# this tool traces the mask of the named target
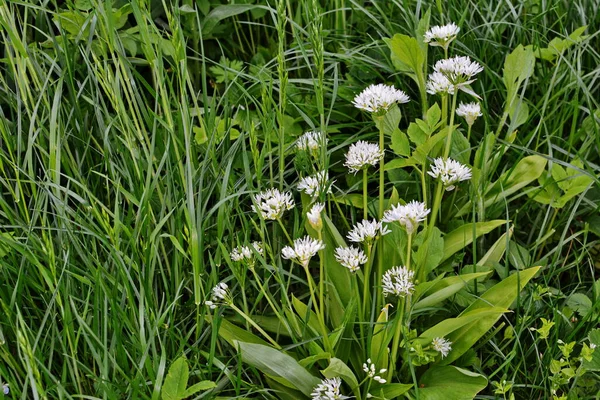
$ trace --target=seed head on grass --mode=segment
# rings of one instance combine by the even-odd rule
[[[321,381],[321,383],[316,386],[311,394],[313,400],[335,400],[348,399],[349,397],[345,396],[340,393],[341,379],[337,377],[330,379],[325,379]]]
[[[351,241],[356,243],[360,243],[369,244],[378,237],[385,235],[391,232],[391,231],[382,225],[382,223],[375,220],[370,221],[368,220],[364,220],[361,222],[357,223],[349,233],[348,232],[347,238]]]
[[[378,84],[369,86],[353,99],[353,105],[358,108],[372,113],[378,115],[382,115],[386,113],[391,106],[397,103],[407,103],[410,99],[406,93],[391,86],[383,84]]]
[[[431,170],[427,172],[431,176],[437,179],[440,178],[447,191],[451,191],[455,188],[455,184],[461,181],[469,180],[472,177],[470,168],[454,160],[450,159],[436,158],[433,165],[431,165]]]
[[[310,236],[304,236],[306,237],[294,240],[293,247],[289,246],[285,246],[282,250],[282,258],[292,260],[300,264],[306,268],[311,258],[317,254],[321,250],[325,249],[325,244],[320,240],[311,238]]]
[[[446,25],[440,26],[434,26],[430,29],[424,34],[424,42],[429,44],[433,46],[438,46],[447,49],[450,43],[455,39],[461,29],[454,23],[451,23]]]
[[[378,144],[373,143],[369,143],[365,141],[358,141],[350,146],[348,151],[345,156],[346,158],[344,165],[349,168],[350,172],[355,173],[368,167],[377,165],[382,155]]]
[[[398,205],[394,206],[389,210],[385,211],[382,221],[387,222],[397,222],[404,227],[409,235],[416,231],[420,222],[424,221],[431,210],[427,208],[423,202],[412,201],[404,205]]]
[[[414,289],[414,281],[413,283],[414,272],[403,266],[395,266],[384,273],[382,280],[383,293],[385,297],[392,296],[403,297],[411,294]]]
[[[275,188],[271,188],[254,196],[254,200],[257,205],[252,205],[252,210],[258,213],[266,220],[275,220],[281,218],[284,212],[293,208],[295,204],[291,192],[281,192]]]
[[[368,260],[366,255],[360,248],[352,247],[340,247],[336,248],[335,253],[335,257],[338,262],[343,266],[349,269],[353,273],[357,272],[360,268],[360,264],[361,265],[365,264]]]

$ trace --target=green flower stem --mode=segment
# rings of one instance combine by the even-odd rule
[[[372,244],[367,244],[367,256],[368,260],[365,266],[364,275],[363,289],[362,304],[362,313],[363,321],[366,321],[367,315],[368,306],[370,297],[370,289],[369,280],[371,272],[373,260],[372,253]]]
[[[277,218],[277,223],[278,221],[279,225],[283,231],[287,239],[291,245],[293,245],[293,241],[287,231],[280,218]]]
[[[308,269],[308,266],[302,266],[306,274],[310,292],[311,300],[315,309],[315,313],[317,314],[317,318],[322,332],[325,351],[330,352],[333,356],[333,352],[329,341],[327,329],[326,329],[324,320],[321,318],[321,314],[315,295],[315,285],[311,275]]]
[[[249,268],[253,274],[254,277],[260,291],[264,296],[272,309],[275,313],[279,320],[290,334],[293,332],[287,320],[278,307],[276,306],[271,298],[270,293],[265,289],[259,276],[254,267],[253,268]]]
[[[411,264],[411,256],[412,238],[412,234],[408,234],[407,248],[406,261],[405,259],[407,269],[410,270]]]
[[[325,324],[325,301],[324,303],[325,293],[324,295],[325,290],[326,272],[324,268],[324,259],[323,250],[321,250],[319,257],[320,260],[319,265],[319,300],[320,318],[324,326]],[[318,231],[318,239],[322,242],[322,232],[320,228]]]
[[[471,124],[468,124],[467,139],[470,143],[471,130],[472,126]]]
[[[426,237],[423,244],[428,246],[431,235],[436,224],[437,216],[438,215],[443,195],[443,183],[439,179],[436,186],[436,190],[434,198],[433,206],[431,214],[431,218],[428,224]],[[424,282],[425,275],[426,271],[421,268],[417,273],[417,280],[420,282]]]
[[[388,370],[388,374],[387,381],[391,382],[394,372],[398,354],[398,350],[400,342],[402,327],[403,325],[404,315],[405,297],[400,297],[397,304],[398,309],[396,319],[394,323],[395,325],[395,331],[393,340],[392,345],[392,351],[390,361],[389,359],[390,364]]]
[[[362,312],[362,306],[359,288],[358,287],[358,279],[356,273],[352,273],[351,280],[351,292],[353,292],[356,297],[357,301],[357,310],[361,310],[359,311]],[[365,337],[364,335],[364,331],[363,324],[359,322],[360,336],[361,340]],[[364,317],[363,319],[360,321],[364,321]],[[366,348],[366,346],[362,348]]]
[[[446,140],[446,144],[443,157],[445,161],[449,156],[451,148],[453,128],[455,113],[457,97],[457,91],[454,92],[452,99],[452,103],[450,116],[450,120],[448,128],[448,132]]]
[[[385,193],[384,188],[384,145],[384,131],[383,126],[384,116],[377,117],[377,123],[379,130],[379,148],[381,153],[379,175],[379,201],[378,218],[380,222],[382,218],[384,210],[384,197]],[[381,237],[378,244],[378,262],[376,278],[376,283],[380,283],[382,278],[383,270],[384,244],[383,238]],[[381,291],[376,291],[376,303],[379,308],[383,307]]]
[[[264,336],[276,349],[281,350],[282,348],[278,343],[255,322],[245,313],[232,303],[228,305],[241,316]]]
[[[368,210],[367,191],[367,185],[368,181],[367,174],[367,168],[366,168],[364,169],[363,170],[363,219],[367,220],[368,218]]]

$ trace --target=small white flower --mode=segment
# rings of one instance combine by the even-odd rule
[[[448,78],[451,83],[457,87],[469,84],[474,81],[471,79],[477,74],[483,71],[483,67],[478,63],[472,60],[467,56],[456,56],[451,58],[437,61],[434,67],[434,71],[441,73]]]
[[[316,386],[311,394],[313,400],[329,400],[348,399],[349,397],[345,396],[340,393],[341,379],[337,377],[334,378],[321,380],[321,383]]]
[[[375,166],[383,155],[383,153],[380,149],[378,144],[373,143],[369,143],[365,141],[358,141],[350,146],[348,151],[346,154],[346,161],[344,165],[349,168],[350,172],[355,173],[365,168],[368,168],[370,165]]]
[[[597,345],[595,344],[590,342],[589,346],[591,350],[592,348],[592,350],[596,349]]]
[[[439,46],[447,49],[451,41],[455,39],[460,30],[460,29],[455,23],[451,23],[443,26],[434,26],[430,29],[424,34],[424,42],[429,43],[433,46]]]
[[[343,266],[349,269],[353,273],[359,270],[361,265],[366,263],[368,259],[364,252],[360,249],[355,247],[338,247],[335,251],[335,257],[338,262]]]
[[[413,278],[414,276],[414,271],[409,270],[405,267],[395,266],[385,272],[382,281],[383,293],[385,297],[392,295],[402,297],[408,295],[410,295],[414,288]]]
[[[315,131],[310,131],[305,133],[297,139],[296,144],[297,149],[307,151],[313,153],[319,150],[323,146],[327,144],[328,140],[321,132]]]
[[[446,76],[439,72],[434,72],[428,76],[429,78],[426,84],[426,92],[433,95],[438,94],[454,94],[455,90],[455,87]]]
[[[307,214],[307,218],[309,222],[314,229],[318,230],[322,228],[322,222],[321,213],[323,210],[325,206],[323,203],[315,203]]]
[[[452,343],[444,338],[441,338],[437,337],[439,338],[434,338],[432,341],[432,345],[435,350],[441,353],[442,357],[443,358],[447,356],[448,354],[452,349],[451,347]]]
[[[2,386],[4,395],[8,395],[10,392],[9,385],[7,384],[3,384]]]
[[[376,375],[376,367],[374,363],[373,364],[370,358],[368,358],[366,363],[363,364],[363,371],[366,372],[368,377],[382,384],[386,383],[386,380],[381,377],[382,376]],[[388,370],[386,369],[380,369],[378,374],[383,374]]]
[[[456,183],[462,181],[467,180],[471,178],[471,168],[461,164],[455,160],[449,159],[436,158],[433,165],[431,165],[431,170],[427,172],[432,177],[441,179],[448,192],[454,189]]]
[[[382,226],[382,223],[375,220],[370,221],[368,220],[364,220],[361,222],[357,223],[349,233],[348,233],[347,237],[350,241],[358,243],[370,242],[379,236],[382,236],[391,232],[387,228]]]
[[[415,232],[420,222],[425,221],[426,217],[430,213],[430,209],[427,209],[425,204],[417,201],[412,201],[404,205],[398,205],[394,206],[389,210],[385,211],[383,219],[384,222],[392,222],[397,221],[404,227],[409,235]]]
[[[232,260],[237,262],[245,259],[250,260],[253,258],[254,254],[249,246],[238,246],[231,251],[230,256]],[[264,253],[261,243],[254,241],[251,246],[260,254]]]
[[[216,308],[220,304],[229,304],[232,302],[231,295],[228,288],[227,284],[223,282],[219,282],[211,291],[212,295],[211,300],[205,301],[205,305],[212,309]]]
[[[394,103],[406,103],[410,100],[408,95],[406,93],[391,86],[380,84],[369,86],[353,99],[353,105],[358,108],[376,114],[384,114]]]
[[[298,185],[298,190],[304,192],[308,195],[314,198],[325,192],[331,193],[331,185],[329,182],[329,174],[325,171],[321,171],[314,175],[306,177],[301,179]]]
[[[260,214],[265,220],[275,220],[281,218],[284,212],[293,208],[295,204],[291,192],[281,192],[275,188],[271,188],[254,196],[254,200],[257,205],[252,205],[252,210]]]
[[[309,236],[304,236],[306,237],[294,240],[293,247],[287,246],[282,249],[282,254],[283,258],[293,260],[305,267],[307,267],[309,262],[312,257],[325,248],[325,244],[320,240],[314,239]]]
[[[482,116],[481,109],[479,103],[460,103],[456,110],[456,114],[464,118],[469,126],[471,126],[479,116]]]

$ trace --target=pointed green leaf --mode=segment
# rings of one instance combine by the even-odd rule
[[[423,375],[419,382],[421,388],[419,390],[420,399],[425,400],[471,400],[482,390],[487,386],[487,379],[482,375],[460,368],[452,366],[437,366],[428,369]]]
[[[457,252],[473,242],[473,240],[481,236],[490,232],[496,228],[509,222],[505,220],[493,220],[491,221],[481,222],[473,224],[469,223],[465,224],[444,236],[444,253],[441,262],[445,261]]]
[[[186,391],[189,374],[189,369],[187,361],[184,357],[179,357],[170,367],[164,382],[161,393],[162,400],[180,400],[186,397]]]

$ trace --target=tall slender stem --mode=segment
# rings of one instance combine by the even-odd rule
[[[447,159],[450,153],[451,146],[452,140],[453,126],[454,122],[455,112],[457,97],[457,92],[455,91],[452,98],[452,103],[450,116],[450,120],[449,124],[448,129],[449,130],[446,138],[446,144],[444,152],[444,157],[443,155],[444,160]]]
[[[382,116],[377,118],[379,131],[379,147],[381,155],[380,158],[379,185],[379,201],[378,218],[380,222],[382,218],[384,210],[384,197],[385,193],[384,188],[384,147],[384,132],[383,125],[384,117]],[[378,261],[376,279],[377,283],[381,282],[383,271],[384,245],[383,237],[381,236],[379,241],[377,250],[378,254]],[[381,291],[376,291],[376,303],[379,308],[383,307]]]
[[[278,218],[277,221],[282,229],[288,241],[293,245],[293,241],[287,231],[281,220],[281,219]]]
[[[405,259],[407,269],[410,270],[411,264],[411,257],[412,251],[411,253],[412,241],[412,233],[409,233],[408,235],[407,248],[406,261]]]
[[[393,340],[392,345],[392,351],[390,360],[390,364],[388,370],[388,381],[389,383],[392,379],[396,364],[401,334],[404,317],[404,313],[405,297],[400,297],[397,304],[398,310],[397,315],[395,323],[395,331]]]
[[[324,302],[325,294],[324,296],[325,289],[326,273],[324,267],[324,261],[323,250],[321,250],[319,260],[320,258],[319,277],[319,298],[320,318],[324,325],[325,322],[325,306]],[[322,230],[318,230],[318,237],[321,242],[322,240]]]
[[[327,330],[324,321],[321,317],[320,307],[318,305],[315,294],[315,285],[311,275],[308,269],[308,266],[304,266],[303,268],[306,274],[309,287],[310,294],[311,296],[311,300],[315,309],[315,313],[317,314],[317,318],[322,332],[325,351],[332,353],[332,349],[330,344]]]
[[[363,169],[363,219],[367,220],[368,219],[368,215],[367,186],[367,168]]]
[[[367,261],[364,272],[363,292],[362,303],[362,311],[363,321],[366,320],[367,305],[369,304],[370,295],[369,293],[370,289],[369,280],[371,272],[372,264],[373,261],[372,256],[372,244],[367,245]]]
[[[280,345],[267,333],[255,322],[245,313],[236,306],[233,304],[229,304],[229,306],[241,316],[263,335],[274,347],[278,349],[282,349]]]

